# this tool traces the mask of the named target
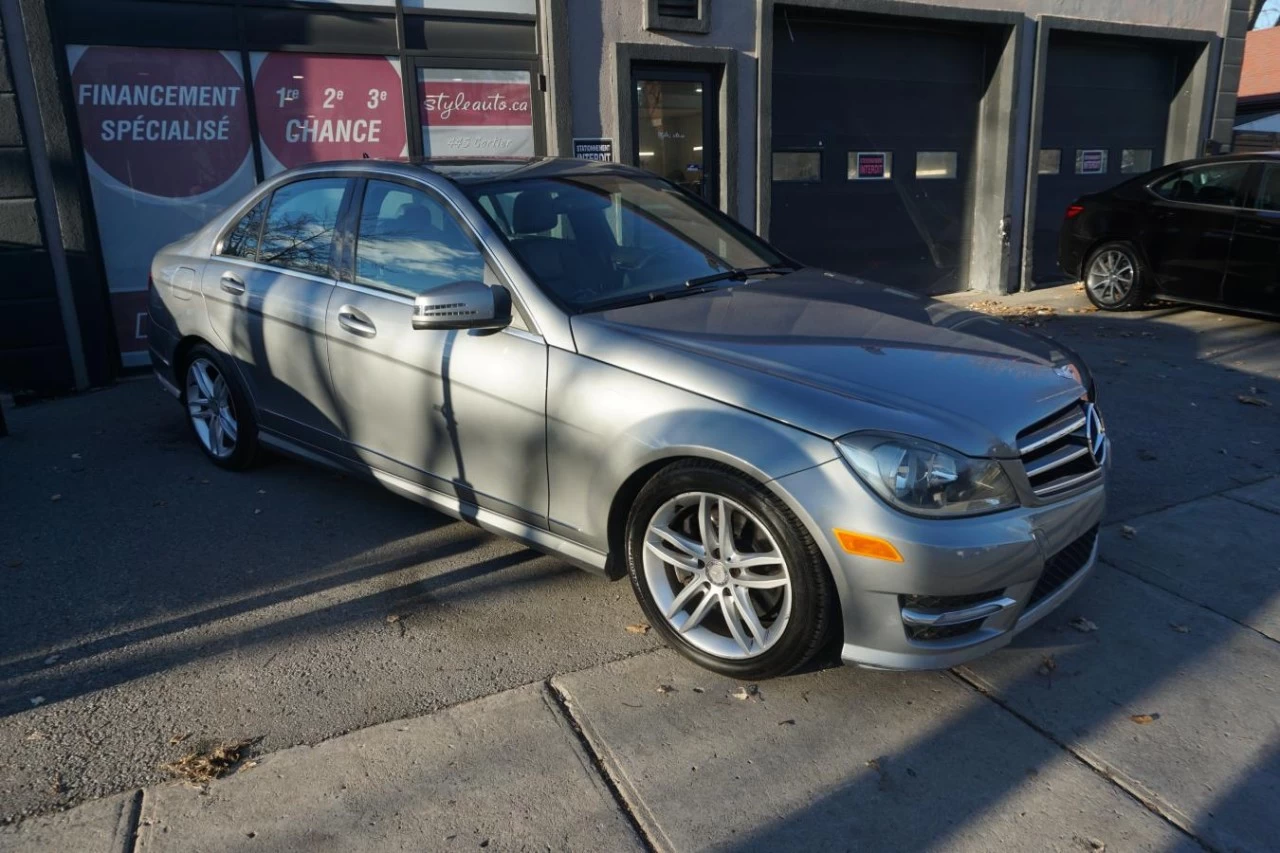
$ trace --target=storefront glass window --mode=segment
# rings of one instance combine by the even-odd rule
[[[147,286],[152,258],[160,247],[200,227],[250,189],[255,181],[245,87],[238,54],[223,51],[74,45],[67,48],[72,90],[86,162],[118,341],[125,366],[147,365]]]
[[[1120,170],[1122,174],[1140,174],[1152,170],[1152,149],[1122,149],[1122,156]]]
[[[446,12],[478,12],[535,15],[536,11],[536,0],[404,0],[404,7]]]
[[[707,163],[704,152],[705,104],[704,83],[691,79],[638,79],[636,85],[637,152],[638,165],[698,195],[704,195]]]
[[[490,157],[522,157],[535,155],[531,73],[523,70],[480,70],[457,68],[420,68],[417,73],[419,104],[424,154],[429,157],[471,156]]]
[[[1039,152],[1038,167],[1038,174],[1059,174],[1061,163],[1061,149],[1041,149]]]
[[[363,158],[393,159],[408,156],[400,60],[379,56],[337,56],[279,52],[257,52],[250,54],[258,125],[265,174],[269,176],[288,168],[319,161]]]
[[[957,174],[957,151],[921,151],[916,153],[916,160],[915,179],[954,179]]]

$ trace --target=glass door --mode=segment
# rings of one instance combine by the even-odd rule
[[[710,70],[697,67],[636,65],[632,74],[634,82],[632,163],[661,176],[718,206],[719,139],[716,102],[717,79]]]

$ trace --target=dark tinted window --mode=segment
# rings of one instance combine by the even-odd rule
[[[412,293],[419,293],[449,283],[462,280],[486,281],[484,256],[444,204],[428,193],[391,182],[370,181],[366,188],[359,225],[356,253],[356,281],[362,284],[387,287]]]
[[[322,276],[328,276],[334,231],[347,181],[341,178],[325,178],[299,181],[277,189],[272,195],[258,258],[261,262]]]
[[[225,238],[222,249],[220,254],[252,260],[255,259],[258,247],[258,242],[262,221],[267,205],[267,199],[264,199],[242,217],[233,230]]]
[[[1263,166],[1262,178],[1259,188],[1257,200],[1252,206],[1258,209],[1270,211],[1280,211],[1280,165],[1270,165]]]
[[[1249,163],[1225,163],[1186,169],[1165,178],[1151,188],[1162,197],[1173,201],[1224,206],[1241,206],[1244,195],[1244,180],[1250,168]]]

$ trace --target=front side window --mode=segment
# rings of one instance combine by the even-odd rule
[[[264,198],[240,219],[233,230],[224,239],[220,254],[253,261],[256,257],[262,222],[267,206],[267,199]]]
[[[320,276],[329,276],[333,235],[347,182],[344,178],[323,178],[298,181],[278,188],[272,195],[259,250],[259,262]]]
[[[365,192],[358,229],[356,252],[356,283],[416,294],[453,282],[464,280],[486,281],[484,256],[450,211],[432,194],[392,182],[369,181]]]
[[[1268,164],[1263,167],[1262,177],[1258,192],[1258,197],[1252,206],[1257,209],[1269,211],[1280,211],[1280,165]]]
[[[1151,187],[1156,194],[1168,200],[1179,202],[1220,206],[1241,206],[1243,202],[1245,178],[1250,168],[1249,163],[1224,163],[1194,167],[1177,172],[1159,181]]]
[[[655,291],[679,288],[689,280],[732,270],[786,265],[786,261],[767,245],[717,211],[700,204],[665,181],[612,174],[579,174],[550,178],[536,178],[470,185],[465,189],[490,220],[541,288],[571,311],[597,310],[648,296]]]

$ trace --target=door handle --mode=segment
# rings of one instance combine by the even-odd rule
[[[338,325],[347,331],[362,337],[374,337],[376,333],[376,327],[368,317],[350,305],[345,305],[340,307],[337,317]]]
[[[238,276],[228,270],[222,274],[220,280],[220,286],[222,290],[232,294],[243,294],[246,289],[244,282]]]

